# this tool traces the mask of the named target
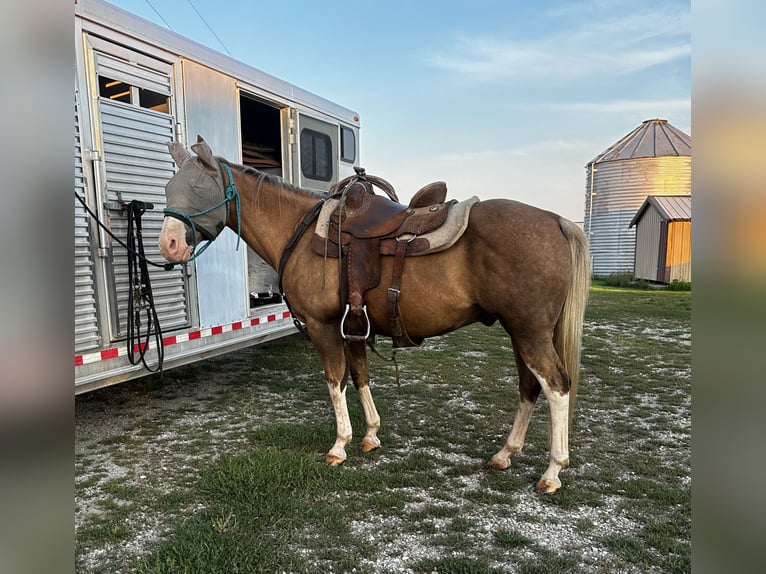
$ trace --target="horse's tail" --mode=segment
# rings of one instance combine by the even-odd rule
[[[585,307],[587,303],[591,273],[590,256],[588,242],[586,235],[577,225],[564,218],[559,218],[560,227],[569,244],[572,262],[571,280],[562,311],[556,326],[554,336],[554,346],[569,376],[570,381],[569,404],[569,417],[571,423],[573,414],[579,377],[583,327]]]

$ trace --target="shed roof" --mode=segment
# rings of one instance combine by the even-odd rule
[[[664,119],[657,119],[647,120],[596,157],[587,165],[607,161],[624,160],[636,158],[661,157],[666,156],[691,156],[691,136],[670,124]]]
[[[672,195],[668,196],[650,195],[646,199],[633,218],[630,223],[629,228],[637,224],[643,215],[650,206],[655,208],[659,213],[663,221],[674,221],[691,220],[691,195]]]

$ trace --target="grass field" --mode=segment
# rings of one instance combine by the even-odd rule
[[[553,496],[537,495],[532,488],[547,464],[547,403],[540,398],[524,450],[503,473],[487,468],[487,460],[504,444],[518,401],[510,341],[500,327],[473,326],[426,342],[422,351],[400,353],[402,386],[397,389],[392,366],[372,356],[373,393],[382,418],[381,449],[365,455],[357,449],[364,430],[364,418],[353,387],[348,393],[355,438],[344,466],[331,469],[320,462],[334,439],[334,419],[318,359],[308,342],[296,336],[168,372],[161,383],[155,376],[76,398],[76,513],[78,573],[384,572],[461,573],[503,572],[536,573],[690,572],[691,544],[691,294],[687,292],[633,291],[593,287],[586,319],[582,376],[570,446],[571,466],[560,473],[564,487]]]

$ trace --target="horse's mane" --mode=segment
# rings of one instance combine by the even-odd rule
[[[308,197],[317,198],[317,193],[304,189],[288,182],[281,177],[261,171],[255,168],[238,164],[227,162],[230,167],[235,170],[246,175],[256,178],[260,181],[276,188],[281,191],[285,191]]]

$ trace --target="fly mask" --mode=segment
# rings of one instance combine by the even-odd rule
[[[240,219],[240,200],[229,164],[214,157],[210,148],[199,135],[197,142],[190,147],[198,156],[194,157],[180,144],[174,141],[168,144],[169,150],[179,169],[166,185],[167,206],[164,210],[165,217],[174,217],[186,224],[186,241],[193,249],[190,260],[200,255],[207,247],[223,230],[229,217],[229,203],[234,200],[237,213],[238,230]],[[208,242],[198,250],[198,233]]]

